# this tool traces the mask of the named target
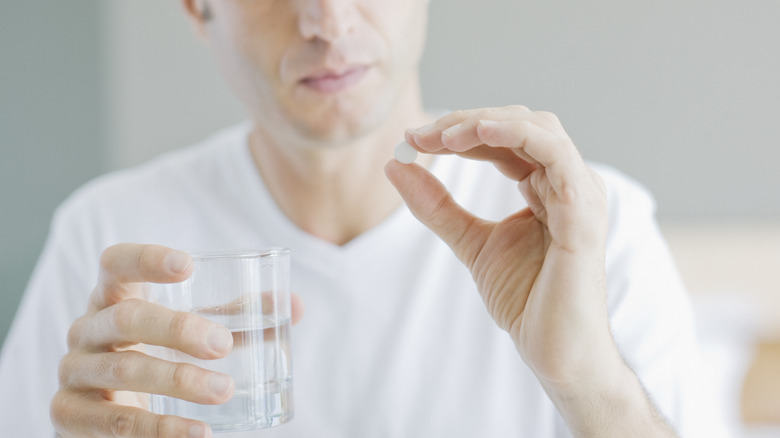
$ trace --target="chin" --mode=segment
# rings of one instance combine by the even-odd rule
[[[329,117],[324,119],[319,120],[315,123],[306,123],[298,125],[297,130],[304,138],[310,142],[328,145],[338,145],[348,143],[363,137],[372,131],[376,123],[371,119],[367,119],[364,117]]]
[[[390,111],[389,104],[378,104],[382,100],[374,98],[372,99],[365,99],[360,103],[352,101],[334,101],[327,105],[322,105],[315,109],[310,107],[298,117],[292,117],[297,131],[309,141],[336,144],[342,144],[359,139],[370,133],[383,123],[389,115]]]

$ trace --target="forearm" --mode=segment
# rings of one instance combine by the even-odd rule
[[[605,366],[605,371],[598,380],[582,384],[558,385],[542,383],[544,387],[574,435],[578,437],[638,437],[671,438],[677,436],[653,404],[635,374],[622,361],[611,368]]]

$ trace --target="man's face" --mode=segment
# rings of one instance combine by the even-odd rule
[[[337,143],[359,137],[376,126],[386,117],[404,90],[417,89],[417,69],[422,50],[427,16],[427,0],[204,0],[209,17],[205,24],[207,38],[228,81],[255,118],[308,139]]]

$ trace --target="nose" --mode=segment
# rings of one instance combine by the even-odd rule
[[[327,42],[332,42],[342,37],[352,31],[356,14],[354,0],[304,0],[299,19],[299,29],[303,37],[307,39],[311,39],[318,38]]]

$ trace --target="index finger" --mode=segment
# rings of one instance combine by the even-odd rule
[[[100,270],[98,283],[90,298],[89,311],[95,312],[131,297],[144,297],[143,282],[161,283],[174,283],[182,281],[191,275],[193,268],[192,259],[187,253],[158,245],[127,243],[120,243],[107,248],[102,254],[100,260]]]
[[[555,193],[563,199],[571,200],[575,195],[577,185],[587,173],[587,168],[576,147],[569,138],[549,131],[527,120],[512,120],[508,121],[480,121],[477,130],[478,135],[485,145],[489,147],[509,148],[518,154],[529,157],[544,168],[545,175]],[[522,181],[532,173],[528,173],[516,180]],[[518,172],[519,176],[524,172]]]
[[[483,144],[476,132],[477,125],[483,120],[503,121],[516,120],[528,120],[548,130],[555,132],[559,130],[560,124],[553,118],[548,117],[546,112],[532,111],[527,107],[520,105],[515,105],[497,108],[484,108],[454,111],[441,117],[433,123],[422,127],[407,130],[404,137],[409,143],[417,146],[421,152],[432,153],[448,151],[456,152],[463,152]]]
[[[188,436],[192,437],[208,438],[213,436],[211,428],[207,425],[199,421],[174,416],[153,414],[141,408],[119,405],[109,402],[101,397],[93,397],[82,394],[74,394],[60,391],[55,396],[51,406],[52,420],[56,430],[65,436],[110,436],[155,438]]]

